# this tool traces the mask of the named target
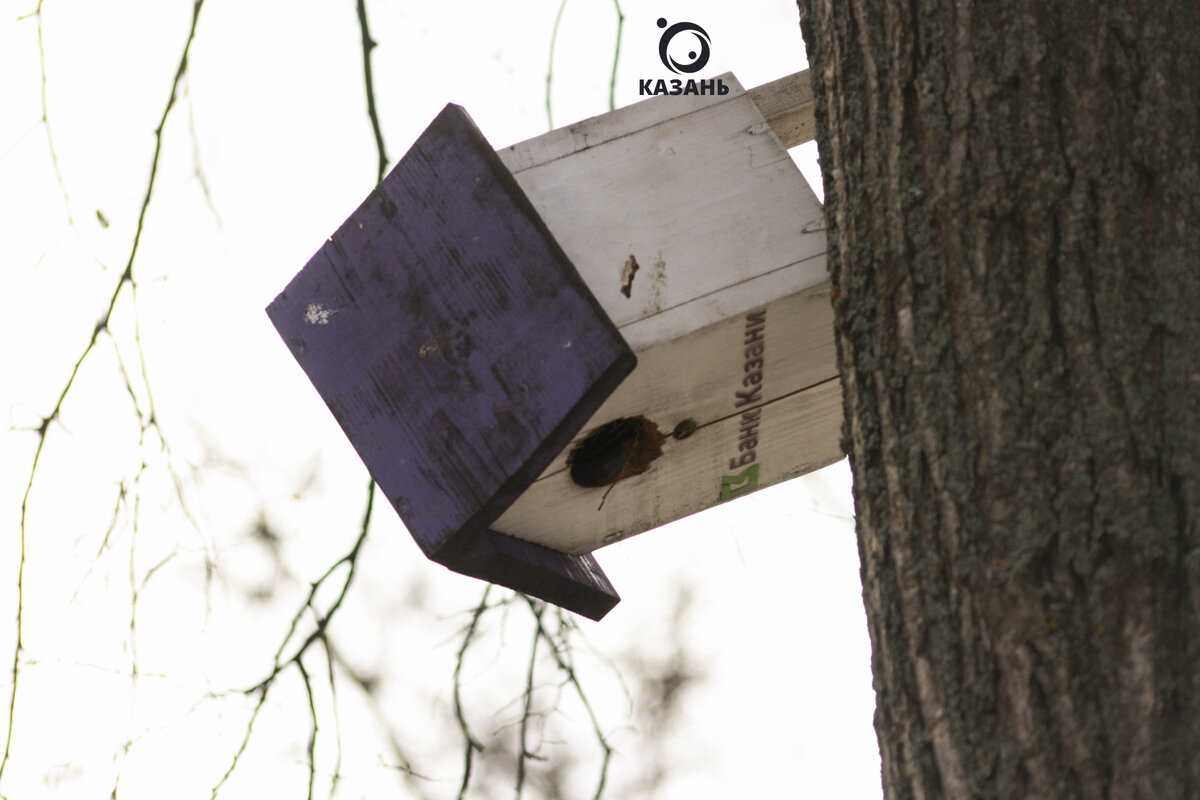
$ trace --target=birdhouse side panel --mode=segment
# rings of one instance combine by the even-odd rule
[[[515,145],[500,154],[605,310],[637,352],[826,281],[823,211],[813,192],[749,95],[701,98],[703,102],[680,103],[681,97],[660,97]]]
[[[823,284],[651,349],[638,352],[639,367],[606,402],[532,487],[492,526],[497,530],[569,553],[585,553],[840,460],[841,390],[836,366],[829,284]],[[624,447],[610,450],[628,466],[642,453],[645,469],[612,470],[607,479],[585,487],[573,479],[573,464],[586,455],[584,445],[616,420],[640,420]]]

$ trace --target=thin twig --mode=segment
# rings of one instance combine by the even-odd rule
[[[532,755],[527,744],[527,730],[532,711],[537,652],[540,641],[543,635],[541,620],[545,610],[545,604],[531,601],[531,609],[536,621],[534,637],[530,650],[530,655],[527,670],[522,712],[519,731],[519,754],[517,766],[516,789],[517,800],[522,797],[525,780],[525,767],[527,758]]]
[[[276,652],[273,668],[268,676],[243,692],[248,695],[265,690],[287,666],[297,662],[312,644],[323,636],[330,621],[344,600],[356,574],[359,554],[367,536],[374,505],[374,482],[370,480],[366,506],[359,534],[351,550],[328,568],[311,586],[307,598],[293,618],[288,631]],[[318,616],[315,628],[291,656],[283,661],[282,656],[297,629],[300,621],[307,610],[312,609],[316,594],[328,579],[343,565],[349,565],[345,580],[337,597],[326,613]]]
[[[312,725],[307,750],[309,773],[307,800],[313,800],[314,789],[316,774],[315,751],[319,726],[311,678],[301,659],[296,659],[295,664],[301,676],[307,697]]]
[[[594,733],[603,752],[603,758],[597,787],[592,800],[600,800],[607,781],[609,767],[614,750],[604,734],[594,710],[572,664],[564,653],[564,647],[553,639],[545,629],[541,617],[537,612],[535,601],[526,596],[526,600],[535,616],[536,622],[543,636],[551,645],[551,652],[557,664],[583,705],[590,719]]]
[[[618,21],[612,69],[610,77],[609,96],[609,110],[613,112],[616,108],[615,103],[615,89],[623,32],[623,26],[625,18],[618,0],[613,0],[614,7],[617,15]]]
[[[141,495],[141,479],[147,467],[144,459],[133,481],[134,506],[129,544],[129,560],[128,565],[130,589],[129,646],[130,670],[130,689],[129,714],[126,739],[116,760],[117,766],[114,777],[114,783],[110,796],[111,800],[117,800],[124,760],[133,744],[133,726],[137,710],[138,688],[140,673],[138,662],[137,615],[140,591],[145,585],[144,581],[139,586],[136,561]],[[144,444],[145,428],[142,429],[139,442],[139,450]]]
[[[469,787],[473,766],[474,751],[483,751],[484,747],[473,735],[466,719],[461,697],[461,676],[467,650],[476,634],[480,620],[488,608],[488,599],[493,586],[489,583],[485,588],[479,603],[474,610],[458,653],[453,678],[453,695],[456,717],[465,739],[463,776],[457,798],[463,800]]]
[[[210,796],[214,799],[236,768],[252,737],[254,724],[278,676],[288,667],[293,665],[305,675],[301,660],[311,645],[317,641],[325,642],[325,635],[329,624],[344,600],[356,574],[359,554],[367,536],[373,512],[375,492],[373,480],[369,482],[367,500],[359,534],[351,550],[328,568],[322,576],[312,583],[305,601],[294,616],[287,632],[276,651],[272,668],[268,676],[253,686],[242,691],[245,695],[258,694],[258,701],[247,724],[245,734],[226,772],[214,787]],[[347,575],[338,595],[334,602],[324,614],[317,613],[314,602],[316,594],[328,579],[343,565],[348,565]],[[301,619],[311,609],[317,616],[315,628],[293,654],[285,660],[282,655],[295,635]]]
[[[551,36],[545,84],[545,108],[549,130],[554,128],[552,109],[552,88],[554,59],[560,24],[565,8],[566,0],[562,0],[556,15]],[[615,110],[615,89],[623,35],[623,28],[625,17],[620,6],[619,0],[613,0],[613,5],[617,15],[617,27],[613,58],[609,84],[608,105],[610,111]]]
[[[380,729],[386,737],[393,754],[398,763],[385,765],[403,775],[411,794],[420,798],[426,797],[423,787],[417,781],[431,781],[429,777],[417,772],[412,766],[377,697],[378,680],[373,676],[363,674],[350,664],[335,644],[328,626],[319,641],[325,652],[337,743],[337,753],[330,793],[331,797],[335,795],[340,784],[342,764],[344,755],[338,702],[337,681],[340,676],[344,676],[357,686],[368,701],[368,707]],[[275,561],[277,570],[286,580],[297,580],[295,576],[282,559],[278,547],[270,547],[271,554]],[[313,610],[310,605],[303,610]]]
[[[42,12],[44,0],[39,0],[37,7],[33,14],[37,22],[37,35],[41,88],[41,122],[45,128],[47,147],[50,158],[63,199],[67,214],[68,225],[74,225],[74,221],[69,197],[61,169],[48,114],[47,89],[47,74],[45,60],[44,33],[44,22]]]
[[[385,733],[394,756],[399,763],[386,765],[402,774],[411,793],[420,798],[426,798],[423,787],[416,780],[431,781],[430,777],[417,772],[412,766],[411,761],[404,752],[397,735],[391,728],[387,715],[376,697],[377,681],[372,677],[363,675],[347,662],[340,651],[334,646],[327,636],[323,642],[342,671],[360,690],[370,701],[368,705],[379,727]]]
[[[336,684],[334,649],[327,635],[321,639],[326,656],[332,709],[334,720],[336,752],[336,756],[330,791],[330,798],[336,795],[341,776],[343,750]]]
[[[551,95],[554,55],[561,21],[567,0],[562,0],[556,15],[551,38],[546,76],[545,101],[545,108],[547,116],[548,128],[552,130],[554,128],[551,104]]]
[[[78,358],[50,413],[43,418],[37,430],[38,439],[21,503],[19,529],[19,557],[18,561],[16,633],[12,665],[12,680],[4,751],[0,759],[0,785],[10,757],[15,726],[21,655],[24,649],[23,632],[24,608],[24,578],[27,555],[28,523],[28,504],[50,426],[60,416],[63,405],[73,386],[83,363],[93,351],[101,333],[107,330],[110,318],[124,287],[134,284],[133,268],[145,222],[145,215],[151,200],[162,149],[163,132],[166,121],[175,103],[179,84],[187,66],[187,56],[195,37],[196,27],[204,0],[195,0],[191,24],[173,81],[170,94],[155,132],[155,146],[148,179],[129,256],[124,270],[114,288],[104,314],[95,326],[87,344]],[[37,10],[39,25],[39,43],[41,27],[41,1]]]
[[[185,94],[187,99],[189,133],[192,145],[192,155],[194,175],[199,184],[207,206],[215,221],[218,229],[222,228],[222,220],[213,200],[207,177],[202,164],[200,142],[195,123],[196,118],[190,90],[190,80]]]
[[[368,115],[370,120],[375,141],[378,158],[378,166],[376,180],[377,185],[382,180],[388,164],[383,137],[377,111],[372,69],[370,56],[372,51],[377,45],[370,35],[365,4],[365,0],[357,0],[357,14],[361,32],[364,76]]]
[[[209,800],[214,800],[222,787],[232,775],[245,751],[249,743],[256,720],[266,702],[270,688],[274,684],[267,684],[262,689],[246,726],[246,732],[226,771],[213,788]]]
[[[611,672],[616,679],[625,698],[627,713],[632,714],[634,706],[633,696],[618,666],[611,657],[604,653],[594,644],[580,627],[573,616],[560,608],[556,608],[558,620],[564,643],[569,638],[573,639],[572,646],[581,641],[591,654],[603,663]]]

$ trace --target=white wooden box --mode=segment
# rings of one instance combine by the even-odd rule
[[[514,145],[498,152],[602,307],[638,356],[638,366],[596,413],[572,443],[491,527],[495,530],[569,554],[580,554],[840,460],[841,399],[835,359],[822,208],[777,135],[780,119],[768,120],[780,103],[771,92],[745,92],[732,75],[724,75],[727,96],[660,96]],[[637,420],[614,428],[632,443],[610,442],[606,457],[640,452],[645,470],[601,486],[582,487],[572,477],[572,468],[589,436],[618,419]]]

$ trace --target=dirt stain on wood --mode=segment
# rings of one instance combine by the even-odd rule
[[[629,258],[625,261],[620,274],[621,284],[620,292],[627,298],[631,298],[633,280],[637,272],[640,267],[635,256],[631,253]]]
[[[667,262],[663,260],[662,253],[659,253],[650,272],[650,304],[646,310],[653,315],[663,310],[664,301],[663,294],[667,288]]]

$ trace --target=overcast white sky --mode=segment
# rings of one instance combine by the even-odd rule
[[[252,704],[244,697],[203,698],[260,681],[306,588],[353,543],[364,503],[365,469],[267,321],[263,308],[373,186],[376,154],[365,108],[358,24],[353,3],[206,0],[178,104],[165,127],[157,182],[136,262],[137,316],[155,408],[197,525],[187,522],[153,430],[141,445],[131,393],[144,412],[150,401],[138,362],[130,294],[124,292],[105,335],[84,364],[44,448],[27,510],[24,639],[13,748],[0,793],[12,798],[107,796],[119,778],[120,797],[207,797],[237,749]],[[602,550],[597,556],[624,599],[604,621],[579,623],[599,652],[664,665],[683,639],[708,677],[687,694],[684,722],[662,756],[672,777],[659,797],[880,797],[869,645],[861,600],[847,467],[844,463]],[[8,4],[0,21],[0,299],[0,404],[14,429],[35,427],[51,411],[127,262],[164,104],[190,22],[192,2],[47,0],[42,10],[46,105],[67,201],[49,158],[38,45],[37,0]],[[380,119],[393,164],[447,101],[462,104],[496,148],[545,132],[545,74],[557,3],[407,3],[368,1]],[[464,613],[478,602],[481,585],[424,560],[386,502],[377,507],[362,571],[331,632],[348,657],[379,675],[388,720],[408,743],[429,797],[454,797],[459,755],[449,689]],[[712,37],[712,58],[701,78],[732,70],[748,88],[806,67],[795,7],[785,0],[750,3],[622,0],[626,17],[616,92],[618,106],[636,102],[638,77],[664,77],[657,55],[658,18],[697,21]],[[567,1],[554,60],[553,108],[556,126],[605,112],[616,27],[614,5],[596,0]],[[301,684],[291,675],[274,690],[242,765],[220,797],[304,796],[308,710]],[[0,436],[0,662],[7,664],[14,647],[20,510],[37,439],[18,429]],[[465,674],[474,722],[485,733],[511,720],[529,646],[518,620],[503,630],[497,617]],[[404,796],[404,786],[362,698],[343,685],[338,696],[344,750],[342,797]],[[633,722],[612,671],[592,658],[600,717],[616,748],[612,781],[651,744]],[[289,581],[248,533],[261,515],[280,535]],[[546,745],[546,758],[596,758],[585,725],[567,741]],[[817,181],[814,146],[792,151],[811,181]],[[672,616],[681,585],[693,600],[684,619]],[[322,732],[333,730],[332,700],[321,698]],[[317,750],[326,771],[335,757],[327,736]],[[5,710],[12,683],[6,666],[0,684]],[[138,588],[136,626],[130,626],[133,588]],[[271,597],[248,600],[247,586]]]

